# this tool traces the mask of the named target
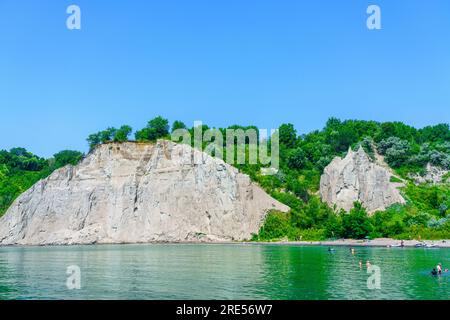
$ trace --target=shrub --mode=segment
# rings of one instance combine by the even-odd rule
[[[69,150],[65,150],[55,154],[53,157],[54,159],[54,165],[53,163],[54,168],[60,168],[64,166],[69,164],[74,165],[78,164],[79,161],[83,158],[84,154],[80,152],[76,151]]]
[[[289,152],[288,159],[288,164],[290,168],[299,169],[303,168],[306,164],[306,156],[304,151],[299,147]]]
[[[359,202],[355,202],[354,207],[349,214],[343,215],[342,220],[343,236],[346,238],[358,239],[362,239],[368,236],[371,232],[373,228],[371,224],[366,211]]]
[[[388,164],[393,167],[399,167],[407,162],[407,161],[411,155],[411,147],[408,141],[399,139],[398,137],[390,137],[389,139],[383,140],[378,143],[378,150],[381,154],[385,155],[385,159]]]
[[[290,231],[289,216],[285,213],[274,211],[270,211],[267,216],[263,226],[262,226],[258,235],[258,240],[264,240],[279,239],[285,237],[287,237]]]

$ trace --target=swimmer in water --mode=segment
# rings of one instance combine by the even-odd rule
[[[362,261],[360,259],[359,264],[360,269],[362,269]]]
[[[366,262],[366,266],[368,269],[371,265],[370,261],[368,259]]]
[[[439,275],[443,274],[442,273],[442,264],[440,263],[439,262],[436,268]]]

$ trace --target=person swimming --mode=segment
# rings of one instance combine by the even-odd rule
[[[438,275],[438,271],[437,273],[436,268],[433,268],[432,272],[431,270],[431,275],[433,276],[437,276]]]
[[[442,273],[442,264],[440,263],[439,262],[436,268],[438,274],[441,275]]]
[[[366,266],[367,268],[371,267],[371,264],[369,260],[366,261]]]

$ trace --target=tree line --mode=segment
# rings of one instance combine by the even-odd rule
[[[438,185],[415,185],[410,177],[411,173],[423,173],[426,164],[430,163],[443,169],[450,169],[450,134],[449,125],[445,123],[418,129],[400,122],[389,122],[381,123],[373,121],[347,120],[343,121],[336,118],[330,118],[323,129],[300,135],[292,123],[281,124],[278,129],[280,146],[280,168],[277,174],[272,176],[260,175],[261,164],[241,164],[235,165],[239,170],[247,174],[271,195],[291,208],[288,214],[273,212],[269,214],[264,225],[254,239],[265,240],[282,238],[312,240],[345,237],[363,238],[369,236],[440,238],[450,236],[449,210],[450,206],[450,189],[448,184]],[[335,156],[344,156],[350,147],[355,148],[362,146],[371,158],[377,152],[383,155],[388,163],[407,184],[402,193],[407,200],[406,205],[395,205],[385,211],[376,213],[370,218],[360,204],[356,203],[354,208],[349,212],[338,212],[321,201],[318,195],[320,177],[324,169]],[[47,176],[54,170],[68,164],[77,164],[84,156],[82,152],[67,150],[59,152],[49,159],[43,159],[22,148],[15,148],[8,151],[0,151],[0,215],[4,212],[14,199],[38,180]],[[124,125],[118,128],[111,127],[88,136],[87,141],[91,150],[101,143],[133,141],[154,141],[158,139],[170,139],[170,133],[178,129],[187,129],[193,137],[193,127],[189,128],[181,121],[177,120],[170,125],[168,119],[159,116],[147,122],[145,127],[134,132],[130,126]],[[246,126],[232,125],[229,129],[258,129],[251,125]],[[202,124],[202,133],[209,129],[208,125]],[[215,128],[223,133],[228,128]]]

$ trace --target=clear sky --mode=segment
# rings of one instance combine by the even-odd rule
[[[63,149],[87,150],[86,138],[89,134],[111,126],[130,125],[135,129],[143,127],[149,119],[161,114],[172,121],[179,119],[191,126],[194,120],[201,120],[211,126],[227,126],[233,124],[253,124],[263,128],[275,128],[285,122],[292,122],[300,133],[322,128],[328,117],[389,121],[398,120],[418,127],[450,121],[450,1],[446,0],[190,0],[70,0],[0,0],[0,149],[22,146],[46,158]],[[82,9],[81,30],[68,30],[66,26],[66,7],[74,3]],[[368,30],[366,26],[366,9],[372,3],[381,7],[382,30]]]

